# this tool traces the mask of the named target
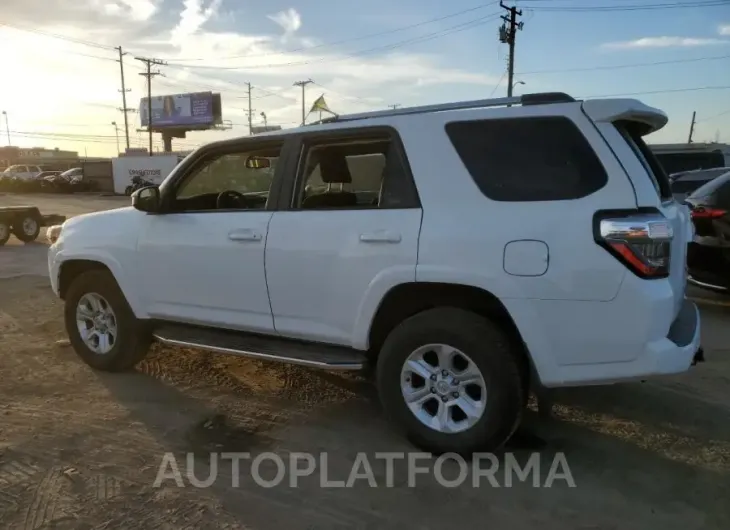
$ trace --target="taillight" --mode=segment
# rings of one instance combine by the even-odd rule
[[[728,211],[720,209],[703,207],[702,206],[691,210],[691,217],[699,219],[713,219],[720,218],[726,215]]]
[[[655,279],[667,277],[670,271],[671,247],[673,236],[673,229],[668,220],[659,213],[636,214],[619,217],[607,213],[605,217],[600,217],[597,228],[596,241],[622,262],[633,272],[642,278]]]

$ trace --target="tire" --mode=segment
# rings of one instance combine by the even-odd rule
[[[436,454],[451,452],[468,457],[476,451],[493,451],[501,448],[518,427],[525,407],[525,382],[521,376],[520,360],[506,334],[494,323],[471,312],[456,308],[444,307],[425,311],[405,320],[392,331],[386,339],[377,361],[377,388],[385,413],[398,429],[416,446]],[[447,345],[458,350],[457,359],[463,361],[462,353],[477,368],[485,386],[486,395],[481,416],[473,425],[459,432],[447,433],[436,430],[423,423],[407,405],[401,385],[403,381],[416,380],[416,376],[402,373],[405,362],[413,352],[433,344]],[[442,399],[464,399],[449,392],[443,398],[436,394],[427,395],[426,399],[435,399],[440,411]],[[473,385],[459,392],[473,392]],[[435,390],[429,380],[425,380],[431,391]],[[457,413],[449,409],[452,416]]]
[[[11,228],[9,224],[4,220],[0,220],[0,246],[3,246],[8,240],[10,236],[11,232]]]
[[[149,326],[136,318],[110,271],[94,270],[79,275],[71,284],[65,298],[64,316],[67,333],[72,346],[79,357],[90,366],[98,370],[113,372],[125,371],[131,368],[144,358],[149,350],[151,339],[151,332]],[[113,311],[116,328],[116,336],[110,350],[105,353],[94,352],[83,340],[77,323],[77,305],[87,295],[99,295],[106,301]]]
[[[30,213],[18,216],[13,220],[13,233],[18,240],[28,243],[36,240],[41,230],[41,219],[35,214]]]

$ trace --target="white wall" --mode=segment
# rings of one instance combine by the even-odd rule
[[[126,187],[132,185],[132,177],[136,175],[140,176],[146,180],[159,185],[168,175],[178,163],[178,155],[162,156],[156,155],[154,156],[126,156],[112,159],[112,163],[114,187],[115,193],[123,194]]]

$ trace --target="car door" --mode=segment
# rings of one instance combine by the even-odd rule
[[[293,152],[297,160],[289,162],[289,185],[284,181],[282,195],[283,207],[272,215],[266,249],[266,269],[271,305],[277,332],[287,337],[363,348],[362,330],[357,330],[361,315],[374,311],[385,293],[396,284],[415,281],[421,210],[417,194],[405,155],[396,131],[368,128],[358,132],[348,131],[302,136]]]
[[[146,227],[138,241],[139,268],[137,274],[144,287],[144,303],[150,317],[255,332],[273,332],[273,324],[264,269],[264,256],[268,227],[274,207],[270,193],[277,179],[277,168],[282,146],[282,141],[245,140],[241,143],[227,144],[218,149],[204,151],[173,175],[161,188],[164,214],[148,215]]]

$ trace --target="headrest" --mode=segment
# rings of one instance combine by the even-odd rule
[[[352,179],[347,162],[343,152],[339,149],[330,147],[321,152],[319,163],[320,169],[320,175],[323,183],[351,183]]]

